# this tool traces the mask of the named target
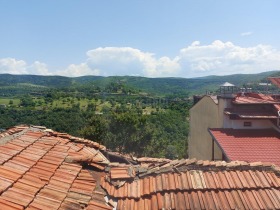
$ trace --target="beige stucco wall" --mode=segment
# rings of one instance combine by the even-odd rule
[[[190,109],[190,126],[189,139],[188,146],[189,158],[195,158],[203,160],[212,160],[212,138],[208,132],[208,128],[221,128],[223,119],[222,121],[223,114],[221,115],[219,110],[219,106],[208,96],[204,96],[201,100]],[[222,155],[221,151],[215,143],[214,151],[215,149],[214,159],[222,159]]]
[[[223,127],[225,128],[242,129],[265,129],[272,128],[274,127],[273,123],[269,120],[262,119],[262,120],[247,119],[245,120],[230,120],[229,116],[227,115],[225,115],[224,118],[224,123]],[[250,127],[246,127],[244,126],[244,122],[251,122],[252,124],[252,126]]]

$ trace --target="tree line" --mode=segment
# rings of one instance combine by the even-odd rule
[[[128,107],[124,105],[116,106],[118,108],[112,108],[100,113],[96,113],[95,105],[89,104],[85,110],[81,109],[78,104],[74,104],[69,108],[54,108],[50,110],[38,110],[34,109],[34,103],[29,96],[21,98],[21,108],[10,107],[8,108],[0,107],[0,128],[7,128],[19,124],[25,124],[42,125],[60,132],[65,132],[75,136],[80,136],[98,142],[107,146],[110,150],[130,154],[137,156],[144,156],[174,158],[186,157],[187,151],[188,122],[187,117],[190,104],[184,101],[178,102],[173,102],[166,104],[162,104],[166,109],[158,109],[150,114],[143,114],[143,108],[135,105]],[[160,107],[159,103],[157,106]]]

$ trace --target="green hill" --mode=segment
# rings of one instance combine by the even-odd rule
[[[214,91],[218,89],[220,84],[227,82],[233,83],[237,86],[241,86],[248,83],[256,83],[262,81],[266,81],[266,77],[280,75],[280,71],[272,71],[256,74],[239,74],[223,76],[209,76],[197,78],[152,78],[128,76],[112,76],[108,77],[96,76],[69,77],[59,76],[49,76],[27,75],[22,75],[0,74],[0,89],[19,89],[23,92],[23,89],[30,90],[39,90],[43,88],[73,88],[86,87],[87,85],[96,86],[103,88],[112,83],[121,83],[132,88],[145,92],[158,95],[165,95],[195,93],[203,93],[207,90],[210,91]]]

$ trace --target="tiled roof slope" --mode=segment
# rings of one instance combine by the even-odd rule
[[[18,126],[0,134],[0,209],[37,209],[74,209],[101,210],[118,209],[135,210],[174,209],[280,209],[280,171],[278,167],[270,164],[254,163],[249,163],[242,161],[227,162],[201,161],[190,159],[174,160],[150,158],[133,158],[133,163],[124,163],[110,162],[107,158],[108,152],[105,147],[94,142],[51,131],[42,127]]]
[[[140,210],[145,209],[149,210],[158,209],[268,209],[280,209],[280,178],[276,175],[274,167],[270,165],[265,166],[260,163],[254,163],[250,164],[238,161],[229,163],[221,162],[200,161],[190,160],[179,160],[160,165],[149,167],[145,170],[142,168],[138,169],[138,177],[131,179],[119,179],[117,182],[110,177],[110,174],[103,178],[101,185],[107,192],[112,200],[116,200],[116,209],[129,209]]]
[[[276,100],[270,95],[261,94],[257,93],[248,93],[240,94],[239,92],[233,101],[234,104],[279,104],[280,102],[280,101]]]
[[[232,129],[216,128],[214,129],[209,129],[209,131],[213,137],[229,159],[230,160],[241,160],[251,162],[259,161],[266,162],[270,162],[280,166],[280,134],[273,129]]]
[[[280,77],[268,77],[269,80],[279,88],[280,88]]]
[[[31,127],[21,126],[10,129],[1,134],[0,143],[1,143],[0,150],[0,209],[82,209],[86,207],[89,209],[111,209],[106,206],[104,200],[96,199],[103,193],[96,190],[96,185],[100,180],[94,178],[96,172],[88,168],[98,166],[103,169],[109,162],[103,154],[96,149],[100,148],[105,149],[101,146],[81,139],[71,137],[71,136],[53,132],[40,127]],[[101,177],[100,173],[97,177]]]

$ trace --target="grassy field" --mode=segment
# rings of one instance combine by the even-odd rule
[[[6,98],[0,98],[0,104],[4,104],[8,106],[10,102],[11,100],[12,102],[11,106],[12,105],[17,106],[20,104],[20,99]]]

